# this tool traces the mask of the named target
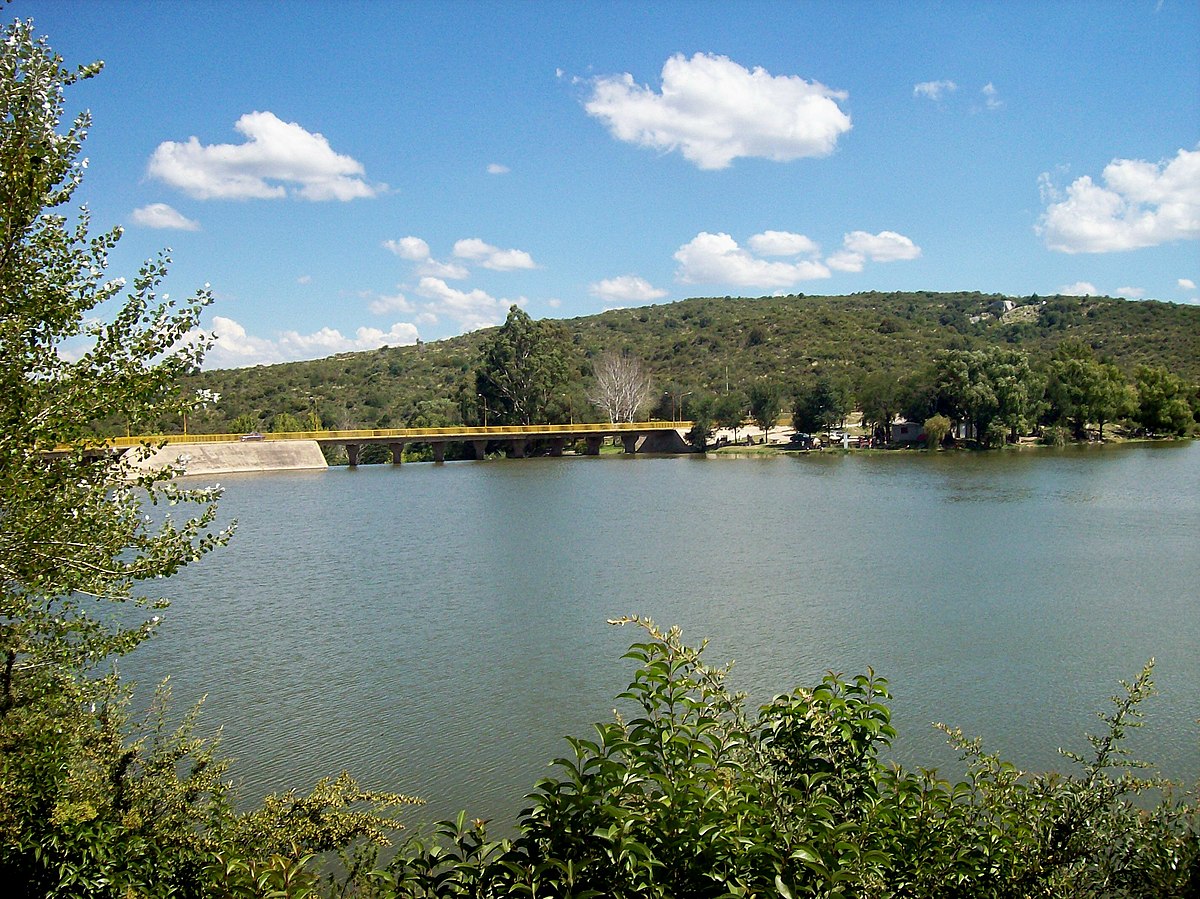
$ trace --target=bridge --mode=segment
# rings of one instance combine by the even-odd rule
[[[179,444],[230,443],[251,441],[312,440],[323,446],[342,446],[346,450],[350,465],[356,465],[363,445],[385,444],[389,447],[393,463],[400,464],[405,445],[411,443],[430,444],[436,462],[444,461],[446,444],[463,443],[471,447],[476,459],[483,459],[490,443],[502,443],[511,457],[525,457],[533,442],[544,442],[551,456],[561,456],[569,443],[583,442],[585,455],[597,455],[604,440],[611,437],[620,439],[625,453],[635,453],[640,442],[658,444],[653,451],[668,452],[684,452],[684,445],[678,431],[692,427],[692,422],[649,421],[629,423],[502,425],[495,426],[336,430],[241,434],[178,434],[109,438],[97,449],[115,451],[145,444]]]

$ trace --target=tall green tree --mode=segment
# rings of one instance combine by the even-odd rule
[[[0,881],[7,897],[195,897],[266,895],[286,872],[298,890],[269,894],[296,896],[318,876],[305,869],[305,853],[345,847],[360,837],[379,836],[379,827],[348,808],[370,797],[347,780],[323,783],[310,797],[284,797],[244,816],[235,812],[225,769],[212,744],[193,737],[190,715],[178,729],[167,728],[161,701],[141,726],[127,714],[128,695],[110,665],[155,632],[165,605],[160,579],[195,561],[227,539],[230,532],[213,527],[218,491],[178,487],[169,470],[139,471],[128,458],[112,455],[91,438],[95,421],[118,412],[134,428],[170,413],[177,418],[197,394],[179,390],[179,378],[197,367],[207,342],[196,330],[207,289],[176,305],[156,293],[166,271],[165,257],[146,264],[129,288],[104,273],[120,230],[90,236],[87,212],[66,210],[84,172],[79,149],[90,120],[83,113],[63,128],[64,90],[99,71],[98,65],[69,70],[28,22],[7,27],[0,45],[0,776]],[[246,888],[226,889],[229,873]]]
[[[720,396],[714,401],[713,410],[713,422],[718,428],[734,430],[734,443],[738,442],[737,431],[745,422],[747,404],[745,398],[736,393],[728,393]]]
[[[1132,412],[1132,396],[1127,381],[1115,365],[1100,363],[1091,348],[1079,340],[1068,339],[1056,347],[1047,369],[1046,398],[1046,414],[1050,422],[1070,425],[1074,438],[1081,439],[1086,437],[1088,423],[1096,423],[1102,440],[1104,424]]]
[[[782,392],[778,385],[768,382],[757,382],[750,388],[749,395],[750,414],[755,423],[763,432],[764,442],[768,441],[770,432],[777,425],[782,399]]]
[[[977,440],[986,446],[1003,439],[1006,432],[1014,438],[1032,425],[1042,394],[1040,383],[1032,371],[1026,355],[1020,351],[1002,347],[986,347],[979,350],[951,350],[943,352],[935,360],[938,411],[954,421],[970,423]]]
[[[1187,386],[1184,381],[1161,367],[1139,366],[1135,373],[1137,400],[1135,420],[1150,433],[1178,436],[1184,436],[1192,430],[1194,420],[1188,400]]]
[[[479,398],[488,410],[489,423],[532,424],[544,421],[552,408],[556,408],[555,396],[565,388],[570,371],[571,341],[562,323],[544,320],[536,321],[514,304],[505,321],[484,344],[480,361],[476,368],[476,385]]]
[[[811,432],[831,429],[843,421],[850,410],[851,398],[848,386],[844,381],[823,373],[814,380],[804,383],[795,389],[793,397],[793,427],[799,432]]]
[[[900,413],[903,402],[903,389],[898,377],[894,372],[882,370],[872,372],[865,376],[859,388],[859,402],[863,415],[863,425],[881,434],[884,441],[890,441],[892,425]]]
[[[120,235],[119,229],[91,237],[86,209],[72,223],[58,210],[67,205],[84,172],[79,147],[90,120],[85,112],[60,134],[64,88],[97,73],[98,65],[68,71],[27,23],[10,26],[0,56],[0,279],[0,503],[4,525],[0,533],[0,651],[4,665],[0,703],[13,704],[23,676],[51,663],[90,665],[135,646],[153,630],[161,603],[136,589],[197,559],[226,537],[211,531],[216,491],[183,490],[169,483],[171,472],[135,472],[126,459],[91,452],[89,437],[92,422],[118,409],[134,427],[186,402],[175,386],[181,375],[196,368],[207,341],[195,337],[200,311],[211,299],[206,289],[178,305],[156,295],[168,261],[163,257],[144,266],[122,301],[123,280],[106,278],[107,257]],[[116,622],[95,603],[131,603],[149,610],[143,620]],[[194,509],[192,517],[160,516],[147,520],[143,506],[165,500],[173,509]],[[98,306],[120,302],[120,308],[108,321],[94,318]],[[60,352],[70,343],[80,348],[78,355]],[[66,448],[50,463],[46,454]]]

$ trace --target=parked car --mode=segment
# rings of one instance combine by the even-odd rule
[[[242,435],[240,438],[241,441],[259,441],[264,439],[264,435],[259,432],[252,432]]]

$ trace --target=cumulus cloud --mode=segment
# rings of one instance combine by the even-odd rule
[[[1146,291],[1144,289],[1130,286],[1118,287],[1115,293],[1118,296],[1133,299],[1139,299],[1145,296]]]
[[[401,258],[412,261],[422,261],[430,257],[430,249],[427,242],[419,237],[407,236],[399,239],[390,239],[383,242],[384,247]]]
[[[661,70],[662,92],[635,83],[630,73],[594,78],[585,110],[605,123],[612,135],[619,140],[664,151],[680,150],[684,157],[702,169],[724,169],[738,157],[757,157],[783,162],[799,158],[826,156],[834,151],[839,137],[851,129],[851,119],[837,104],[849,95],[796,76],[775,76],[758,66],[751,71],[723,56],[698,53],[689,59],[678,53],[668,59]]]
[[[859,253],[874,262],[889,262],[915,259],[920,256],[921,251],[910,238],[893,231],[882,231],[874,235],[864,231],[854,231],[844,236],[843,245],[847,251]]]
[[[1093,296],[1099,294],[1096,288],[1091,282],[1079,281],[1072,284],[1061,286],[1057,291],[1058,294],[1064,296]]]
[[[423,261],[415,268],[418,275],[461,280],[469,277],[469,270],[464,266],[454,262],[442,262],[431,258]]]
[[[408,314],[415,311],[413,306],[403,294],[377,296],[368,304],[368,308],[371,313],[378,315],[385,315],[399,312],[400,313]]]
[[[420,275],[459,280],[468,277],[469,272],[464,266],[453,262],[442,262],[432,258],[428,243],[419,237],[407,236],[399,239],[390,239],[383,242],[384,247],[400,258],[417,263],[416,272]]]
[[[1117,159],[1104,168],[1099,185],[1086,175],[1074,180],[1063,197],[1055,188],[1048,172],[1038,179],[1043,199],[1049,205],[1035,228],[1050,249],[1066,253],[1105,253],[1156,246],[1180,240],[1200,238],[1200,149],[1192,151],[1181,149],[1173,159],[1157,163],[1138,160]]]
[[[487,171],[489,174],[496,175],[506,174],[510,172],[509,167],[498,163],[490,163],[487,167]]]
[[[235,124],[235,129],[248,139],[242,144],[202,145],[194,135],[185,142],[166,141],[157,147],[150,159],[148,174],[198,199],[276,199],[291,195],[314,201],[334,200],[345,201],[376,196],[384,187],[366,183],[363,166],[350,156],[336,153],[323,135],[307,131],[297,123],[284,122],[272,113],[255,111],[242,116]]]
[[[1003,105],[1003,101],[999,99],[998,92],[993,83],[989,82],[980,89],[983,95],[985,104],[988,109],[1000,109]]]
[[[610,301],[647,302],[667,296],[668,291],[654,287],[643,278],[632,275],[624,275],[592,283],[588,289],[593,296]]]
[[[485,268],[498,271],[506,271],[526,269],[533,269],[537,267],[529,253],[515,249],[500,249],[485,242],[478,238],[469,238],[456,241],[453,248],[453,253],[455,257],[473,262]]]
[[[944,94],[951,93],[957,90],[957,84],[950,80],[938,80],[934,81],[922,82],[914,85],[913,95],[917,97],[924,97],[936,101],[940,100]]]
[[[769,230],[752,236],[748,241],[749,247],[757,254],[761,256],[775,256],[816,255],[819,251],[819,246],[813,241],[804,235],[788,232]]]
[[[771,261],[757,257],[743,248],[728,234],[702,232],[674,253],[674,258],[679,264],[676,277],[683,283],[721,284],[770,290],[790,287],[802,281],[830,277],[830,270],[819,262],[808,260],[793,262]]]
[[[1177,279],[1177,286],[1185,290],[1196,290],[1196,283],[1190,279],[1184,278]]]
[[[831,269],[848,272],[861,272],[867,261],[882,263],[915,259],[920,256],[921,250],[910,238],[893,231],[884,231],[874,234],[863,231],[855,231],[844,235],[842,249],[828,257],[825,262]]]
[[[417,293],[431,301],[426,310],[440,317],[445,316],[457,321],[465,330],[474,330],[498,324],[504,321],[508,309],[514,302],[518,305],[524,305],[524,298],[513,301],[494,298],[480,289],[465,291],[450,287],[444,280],[432,277],[422,277],[417,288]]]
[[[250,335],[242,325],[235,320],[215,315],[211,331],[216,341],[205,359],[206,367],[239,367],[318,358],[342,352],[374,349],[383,346],[398,346],[414,344],[419,336],[416,326],[410,323],[397,322],[386,332],[376,328],[359,327],[352,337],[344,336],[336,329],[326,327],[309,334],[302,334],[294,330],[280,332],[273,338],[264,338]]]
[[[194,231],[200,230],[199,223],[188,218],[167,204],[163,203],[154,203],[135,209],[132,213],[132,219],[134,223],[148,228]]]

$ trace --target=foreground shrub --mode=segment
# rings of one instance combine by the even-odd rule
[[[1129,758],[1122,745],[1128,730],[1141,725],[1138,706],[1153,692],[1151,664],[1117,697],[1088,758],[1066,755],[1079,769],[1074,775],[1027,775],[954,730],[945,730],[968,766],[965,780],[953,784],[928,771],[885,765],[879,757],[893,739],[886,681],[870,672],[848,679],[830,673],[818,686],[778,696],[749,718],[742,696],[725,688],[726,669],[708,668],[675,628],[663,633],[648,620],[625,619],[643,628],[650,639],[633,644],[628,655],[639,666],[624,698],[634,711],[595,728],[594,737],[570,739],[571,755],[556,761],[558,774],[537,784],[513,841],[489,842],[483,822],[444,822],[432,842],[410,839],[386,871],[376,874],[364,892],[387,896],[844,897],[1188,897],[1200,890],[1200,818],[1194,794],[1134,774],[1145,765]],[[1152,789],[1162,794],[1148,809],[1131,800]]]

